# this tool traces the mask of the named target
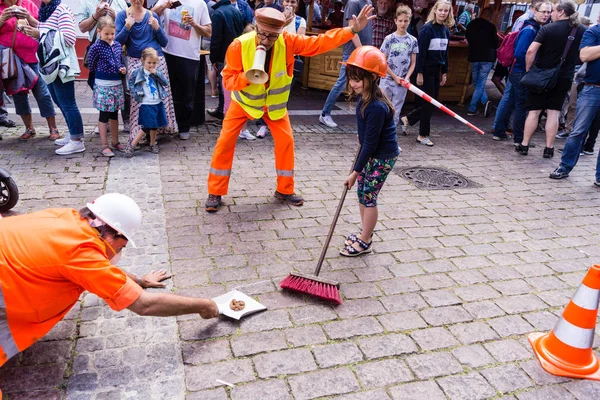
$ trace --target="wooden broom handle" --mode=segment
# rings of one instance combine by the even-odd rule
[[[319,259],[315,271],[314,275],[318,276],[320,272],[323,263],[333,234],[347,193],[349,189],[345,184],[344,188],[331,225],[325,242]],[[361,149],[360,142],[349,173],[353,171],[360,153]]]

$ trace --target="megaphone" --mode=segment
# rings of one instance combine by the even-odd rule
[[[266,48],[260,44],[256,49],[253,66],[250,70],[246,72],[246,77],[251,83],[256,84],[265,84],[268,80],[268,74],[264,71],[264,67],[266,56]]]

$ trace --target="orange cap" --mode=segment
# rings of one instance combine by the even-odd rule
[[[355,49],[351,54],[347,62],[341,62],[345,65],[352,65],[376,74],[382,77],[386,77],[387,65],[386,56],[380,50],[373,46],[362,46]]]

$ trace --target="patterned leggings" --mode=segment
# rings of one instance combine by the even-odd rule
[[[357,193],[359,203],[366,207],[376,207],[378,195],[394,165],[398,157],[388,159],[380,159],[370,158],[362,171],[357,178]]]

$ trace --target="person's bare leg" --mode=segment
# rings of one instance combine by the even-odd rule
[[[547,118],[545,127],[546,139],[546,148],[553,148],[555,139],[558,129],[559,122],[559,118],[560,110],[547,110]]]
[[[111,144],[114,146],[118,144],[119,143],[118,132],[119,123],[118,119],[112,120],[113,119],[109,120],[110,125],[111,139]]]
[[[34,129],[33,123],[32,116],[31,114],[25,114],[27,115],[22,115],[20,116],[22,120],[24,125],[25,125],[26,129]]]
[[[107,132],[107,128],[108,124],[103,122],[98,121],[98,128],[102,146],[104,148],[108,147]]]
[[[57,129],[56,120],[55,116],[51,116],[51,117],[46,118],[48,127],[50,130],[55,129]],[[30,116],[31,118],[31,115]]]
[[[151,130],[150,131],[150,146],[152,146],[156,144],[157,132],[157,130],[155,129]]]
[[[502,83],[502,78],[498,77],[494,77],[493,76],[492,81],[501,94],[503,95],[505,90],[505,86],[503,82]]]
[[[528,146],[531,139],[538,125],[538,121],[541,110],[531,110],[528,114],[524,127],[524,136],[523,140],[521,144],[524,146]]]

